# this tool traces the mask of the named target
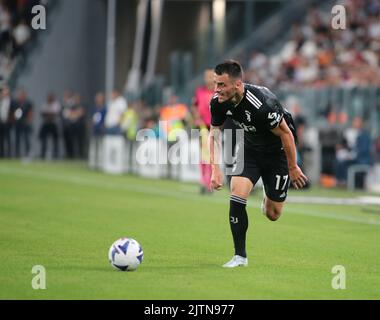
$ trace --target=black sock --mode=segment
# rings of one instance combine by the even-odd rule
[[[231,196],[230,207],[230,224],[234,242],[235,250],[235,255],[240,255],[238,256],[246,257],[246,234],[248,227],[248,218],[246,209],[246,205],[247,201],[246,200],[236,196]]]

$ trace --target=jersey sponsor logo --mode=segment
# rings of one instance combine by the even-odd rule
[[[248,126],[243,123],[238,122],[234,120],[233,121],[234,123],[246,132],[257,132],[257,129],[253,126]]]
[[[255,108],[260,109],[262,105],[262,102],[253,94],[249,91],[247,91],[246,96],[247,99]]]
[[[279,114],[278,116],[278,113],[269,113],[268,115],[268,119],[271,120],[278,118]]]
[[[276,124],[276,123],[280,123],[281,119],[282,119],[282,115],[275,112],[273,113],[269,113],[268,115],[268,119],[271,120],[275,120],[270,123],[271,127],[272,126]]]

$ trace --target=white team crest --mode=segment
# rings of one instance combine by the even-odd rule
[[[238,224],[239,222],[238,218],[236,217],[232,217],[231,215],[230,220],[230,222],[234,224]]]
[[[251,113],[249,111],[245,111],[246,113],[247,118],[248,122],[251,122]]]

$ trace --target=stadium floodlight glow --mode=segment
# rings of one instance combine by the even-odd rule
[[[214,0],[212,9],[213,11],[213,18],[215,22],[219,21],[223,21],[225,19],[226,11],[226,1],[224,0]]]

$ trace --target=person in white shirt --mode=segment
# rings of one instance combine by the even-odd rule
[[[106,134],[111,135],[118,135],[122,134],[121,123],[123,118],[123,114],[127,111],[128,107],[127,100],[115,89],[112,93],[112,98],[109,104],[105,121]]]
[[[15,28],[13,31],[13,35],[17,49],[19,49],[26,44],[29,40],[31,36],[31,32],[30,28],[24,18]]]

